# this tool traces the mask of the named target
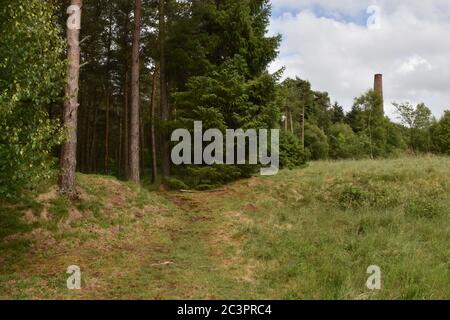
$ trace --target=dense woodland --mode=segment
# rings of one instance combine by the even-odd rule
[[[72,197],[76,192],[66,174],[75,168],[79,172],[112,175],[139,183],[157,183],[166,188],[207,189],[253,174],[257,168],[249,165],[173,166],[170,160],[170,133],[176,128],[192,129],[194,121],[203,121],[204,129],[213,128],[225,129],[282,128],[280,145],[281,166],[291,168],[304,165],[308,160],[393,157],[403,153],[450,153],[450,111],[440,119],[435,119],[424,103],[414,107],[407,102],[396,104],[399,118],[394,122],[384,115],[382,97],[371,89],[355,99],[349,113],[337,102],[332,102],[327,92],[314,91],[309,82],[298,78],[281,81],[283,70],[273,74],[268,73],[268,66],[276,57],[281,38],[266,36],[271,10],[269,0],[197,0],[187,1],[165,0],[83,0],[81,15],[81,29],[71,33],[66,28],[67,8],[70,4],[81,5],[81,1],[0,0],[0,196],[8,198],[34,188],[41,180],[54,178],[59,171],[61,191]],[[80,62],[74,62],[79,44]],[[71,72],[79,72],[79,80],[71,76]]]

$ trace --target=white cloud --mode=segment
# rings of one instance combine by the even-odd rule
[[[411,73],[421,68],[425,68],[426,70],[430,71],[433,69],[431,65],[427,60],[420,56],[416,55],[414,55],[406,60],[405,62],[401,64],[397,71],[400,73]]]
[[[435,115],[440,116],[444,110],[450,108],[450,0],[380,0],[376,1],[334,0],[272,0],[275,16],[271,20],[270,33],[275,34],[280,33],[283,37],[279,58],[271,66],[272,71],[286,66],[285,76],[293,77],[298,76],[311,82],[314,89],[329,92],[332,98],[343,104],[347,110],[351,107],[353,99],[373,86],[373,74],[384,73],[384,88],[387,114],[394,118],[391,102],[398,101],[425,102],[433,111]],[[381,7],[381,28],[368,28],[365,23],[367,18],[366,9],[373,4]]]

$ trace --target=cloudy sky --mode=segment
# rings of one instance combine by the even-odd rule
[[[285,77],[299,77],[310,81],[315,90],[328,91],[333,101],[336,100],[349,110],[352,104],[353,98],[373,87],[373,76],[377,73],[384,74],[385,109],[388,116],[395,120],[392,102],[410,101],[412,103],[425,102],[437,117],[442,115],[444,110],[450,110],[450,0],[272,0],[273,12],[270,29],[270,34],[281,34],[283,38],[279,57],[271,66],[271,72],[286,66]]]

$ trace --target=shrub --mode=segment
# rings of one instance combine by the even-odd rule
[[[169,178],[167,182],[168,185],[171,190],[178,190],[189,189],[189,187],[182,181],[178,179],[174,178]]]
[[[281,168],[287,168],[292,169],[301,166],[305,164],[307,159],[307,156],[302,147],[298,138],[293,134],[289,132],[283,131],[280,135],[280,164]]]
[[[28,0],[16,0],[2,6],[0,10],[0,29],[2,33],[0,41],[0,196],[8,198],[14,197],[26,188],[33,188],[41,179],[50,177],[51,160],[50,155],[52,148],[62,141],[61,129],[57,121],[50,121],[46,108],[60,95],[64,79],[64,62],[61,58],[64,51],[64,43],[59,34],[59,30],[52,20],[55,9],[52,1]]]

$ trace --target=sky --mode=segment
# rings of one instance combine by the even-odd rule
[[[269,31],[270,35],[281,34],[283,38],[278,58],[270,65],[270,71],[274,72],[285,66],[284,77],[298,77],[310,81],[314,90],[327,91],[333,102],[338,101],[346,110],[350,110],[354,99],[373,87],[374,74],[383,73],[385,106],[386,114],[395,121],[396,116],[392,102],[409,102],[415,104],[423,102],[430,108],[436,117],[440,117],[446,110],[450,110],[450,0],[272,0],[272,16]]]

